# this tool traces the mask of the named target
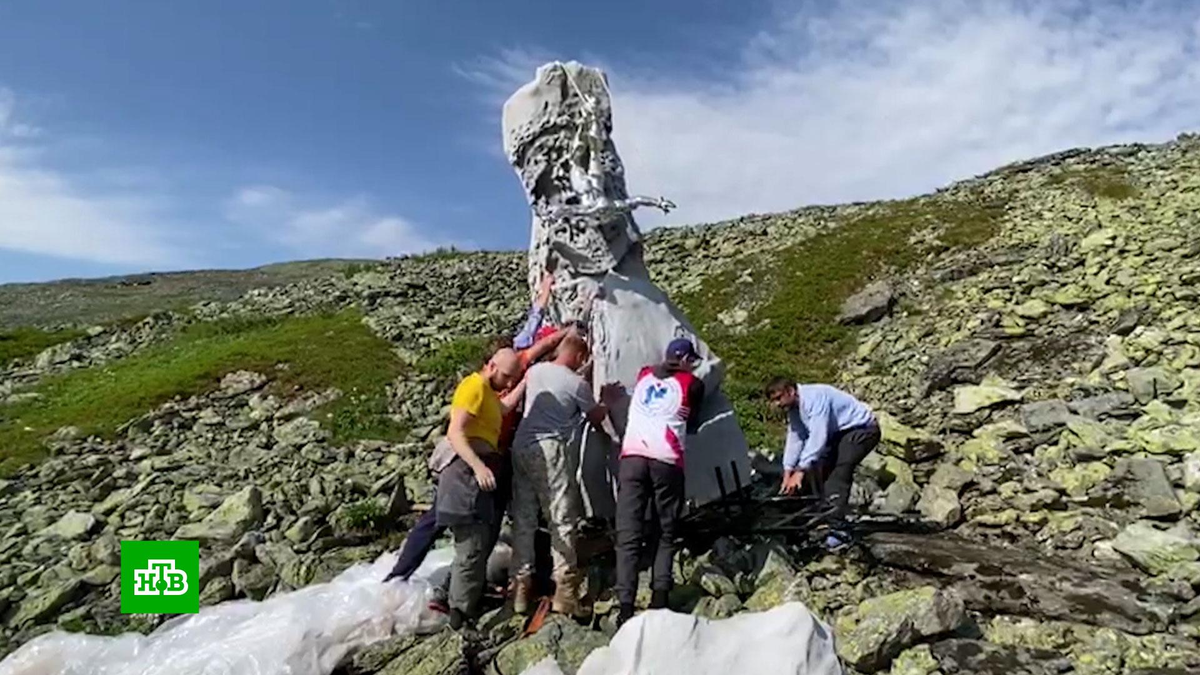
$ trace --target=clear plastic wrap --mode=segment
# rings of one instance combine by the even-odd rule
[[[370,564],[354,565],[328,583],[317,584],[259,602],[241,599],[203,608],[199,614],[174,617],[147,636],[133,633],[112,637],[54,631],[31,640],[0,663],[0,675],[328,675],[349,651],[393,635],[436,630],[446,621],[445,615],[428,609],[432,588],[447,574],[453,551],[441,548],[431,553],[411,581],[381,581],[396,561],[396,552],[385,554]]]

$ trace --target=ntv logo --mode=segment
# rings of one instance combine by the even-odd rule
[[[121,612],[126,614],[195,613],[199,611],[199,544],[195,541],[127,541],[121,541]]]
[[[188,590],[187,573],[176,569],[174,560],[149,560],[147,569],[134,569],[135,584],[134,589],[134,595],[143,596],[156,596],[160,595],[175,596],[186,594]]]

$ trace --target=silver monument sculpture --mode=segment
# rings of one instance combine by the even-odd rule
[[[515,92],[503,106],[504,151],[521,180],[533,212],[528,275],[531,292],[547,270],[555,276],[553,299],[547,309],[547,319],[559,325],[578,320],[588,326],[593,348],[593,383],[596,389],[608,382],[619,382],[631,390],[640,368],[660,361],[666,344],[675,337],[691,338],[703,360],[695,373],[705,382],[707,392],[698,433],[689,440],[685,466],[688,500],[696,506],[711,501],[750,476],[747,444],[721,386],[725,365],[699,337],[685,316],[650,279],[643,258],[643,237],[632,212],[643,206],[669,211],[674,205],[667,199],[628,195],[623,166],[612,139],[612,108],[607,79],[603,71],[573,62],[541,65],[534,79]],[[591,516],[612,516],[616,454],[620,447],[601,434],[580,433],[581,481]],[[623,430],[626,410],[618,409],[612,415],[618,432]]]

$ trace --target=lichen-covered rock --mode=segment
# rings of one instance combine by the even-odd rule
[[[852,666],[865,672],[875,672],[887,667],[895,656],[917,641],[955,630],[967,619],[962,598],[952,591],[939,589],[929,586],[897,592],[863,601],[853,612],[837,621],[838,649],[839,655]]]
[[[1050,479],[1059,485],[1071,496],[1081,497],[1087,494],[1090,489],[1103,482],[1111,474],[1112,469],[1102,462],[1088,462],[1082,464],[1057,468],[1051,471],[1049,475]]]
[[[952,639],[935,643],[930,650],[945,675],[957,674],[970,675],[1056,675],[1073,669],[1070,661],[1057,652],[997,645],[977,640],[963,639]]]
[[[249,486],[225,499],[219,507],[200,522],[183,525],[176,533],[176,538],[182,540],[217,541],[230,541],[239,537],[253,527],[262,522],[264,516],[261,491],[255,486]]]
[[[36,535],[46,537],[53,537],[70,540],[81,539],[95,530],[99,523],[94,515],[77,511],[70,511],[65,514],[54,524],[39,531]]]
[[[1055,399],[1028,403],[1021,407],[1020,414],[1022,422],[1029,431],[1036,433],[1055,429],[1066,425],[1071,413],[1066,403],[1061,400]]]
[[[322,441],[329,433],[322,429],[319,423],[306,417],[298,417],[275,428],[273,434],[276,442],[285,447],[298,447]]]
[[[996,377],[990,376],[978,385],[971,385],[956,387],[953,412],[957,414],[970,414],[986,408],[1022,400],[1022,394],[1007,383]]]
[[[850,324],[869,323],[877,320],[885,316],[891,308],[895,298],[895,292],[891,284],[884,279],[873,283],[847,299],[843,304],[838,319],[839,323]]]
[[[15,613],[8,621],[9,625],[17,627],[39,622],[54,615],[62,608],[79,597],[85,587],[79,578],[72,578],[56,583],[50,587],[38,591],[23,601]]]
[[[586,658],[593,650],[607,645],[608,639],[604,634],[584,628],[572,620],[553,614],[534,635],[516,641],[503,648],[497,655],[491,669],[497,675],[518,675],[547,657],[553,658],[566,675],[573,675]]]
[[[1143,522],[1137,522],[1125,527],[1112,543],[1113,549],[1125,556],[1142,569],[1152,574],[1168,574],[1180,564],[1194,562],[1200,559],[1200,550],[1195,539],[1181,535],[1171,531],[1163,531]]]
[[[1141,506],[1142,515],[1151,518],[1169,517],[1181,515],[1182,507],[1167,476],[1163,463],[1155,459],[1141,458],[1123,458],[1116,463],[1111,479],[1121,486],[1125,496]]]
[[[460,667],[464,662],[464,641],[459,633],[447,629],[420,641],[387,664],[383,669],[378,671],[378,675],[454,675],[460,671]]]
[[[1179,387],[1181,383],[1178,377],[1161,368],[1135,368],[1126,372],[1126,379],[1130,392],[1138,402],[1143,404],[1148,403],[1156,398],[1170,393]]]
[[[927,520],[944,528],[949,527],[957,523],[962,518],[962,509],[956,490],[930,483],[924,490],[917,507],[920,512]]]
[[[891,662],[890,675],[934,675],[939,672],[939,664],[932,654],[929,645],[919,645],[903,651]]]

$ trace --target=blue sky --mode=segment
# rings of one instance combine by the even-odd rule
[[[527,244],[529,215],[519,184],[500,152],[499,110],[504,98],[545,60],[576,58],[608,69],[615,99],[616,135],[632,191],[670,197],[681,206],[668,220],[647,215],[644,226],[707,221],[812,204],[920,193],[1012,160],[1074,146],[1129,141],[1162,141],[1200,126],[1200,2],[1115,3],[922,0],[878,3],[692,0],[590,3],[476,0],[385,2],[335,0],[247,1],[8,0],[0,5],[0,282],[198,267],[242,267],[277,261],[330,256],[383,257],[445,245],[515,249]]]

